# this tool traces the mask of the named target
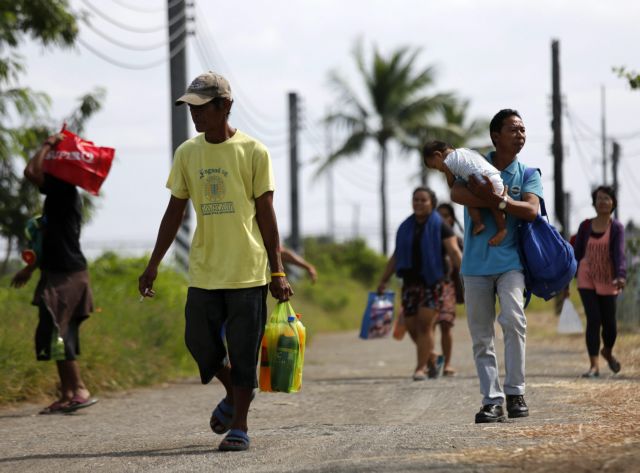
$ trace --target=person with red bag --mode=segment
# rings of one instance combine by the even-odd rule
[[[93,195],[97,195],[110,170],[115,153],[115,148],[97,146],[92,142],[84,139],[66,129],[66,123],[59,134],[60,138],[45,156],[43,164],[43,171],[64,181],[80,187]]]
[[[24,172],[25,177],[39,188],[45,196],[42,221],[42,252],[40,260],[33,261],[13,277],[11,285],[17,288],[24,286],[36,268],[40,267],[40,276],[32,303],[39,308],[39,321],[35,336],[36,355],[38,360],[55,360],[60,381],[60,398],[42,410],[39,414],[54,414],[67,413],[93,405],[98,399],[92,398],[82,379],[76,358],[79,354],[79,327],[94,308],[86,260],[80,248],[81,214],[82,203],[76,186],[55,177],[42,169],[44,161],[48,153],[53,150],[63,137],[59,134],[48,137],[36,154],[29,160]]]

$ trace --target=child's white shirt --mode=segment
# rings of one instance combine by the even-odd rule
[[[493,184],[494,191],[501,194],[504,188],[499,170],[490,163],[478,152],[465,148],[458,148],[448,154],[444,161],[444,163],[447,167],[454,175],[467,181],[471,175],[482,176],[487,176]]]

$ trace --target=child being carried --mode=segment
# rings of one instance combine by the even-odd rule
[[[439,170],[445,174],[449,187],[453,186],[456,176],[467,181],[473,175],[480,179],[484,175],[489,179],[495,192],[502,195],[504,191],[504,186],[499,170],[493,166],[478,152],[464,148],[456,149],[447,143],[440,141],[431,141],[424,145],[422,157],[427,168]],[[497,232],[489,240],[489,244],[493,246],[499,245],[507,234],[505,213],[500,210],[496,209],[490,209],[496,222]],[[472,234],[477,235],[485,229],[481,216],[480,208],[467,207],[469,215],[473,223]]]

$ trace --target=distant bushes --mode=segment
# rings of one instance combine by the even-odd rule
[[[93,392],[127,389],[136,386],[149,385],[181,377],[197,375],[197,368],[184,344],[184,307],[187,289],[187,276],[167,266],[162,266],[155,284],[156,297],[139,302],[136,280],[146,265],[146,258],[122,258],[113,253],[107,253],[91,263],[89,268],[94,296],[95,311],[81,328],[81,355],[79,359],[84,380]],[[305,257],[317,266],[319,281],[313,286],[305,276],[291,282],[296,293],[292,301],[294,308],[302,314],[310,339],[319,331],[354,329],[358,327],[366,299],[366,292],[382,270],[384,259],[371,250],[361,241],[337,244],[308,240]],[[54,396],[57,379],[54,363],[34,361],[33,335],[37,320],[37,309],[30,304],[38,273],[28,285],[18,290],[9,287],[9,274],[0,279],[0,374],[0,404]],[[269,296],[270,309],[276,303]]]

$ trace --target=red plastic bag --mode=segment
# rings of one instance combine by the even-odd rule
[[[43,171],[69,183],[79,186],[94,195],[98,195],[99,189],[109,173],[115,152],[113,148],[97,146],[92,142],[83,139],[63,127],[61,133],[65,137],[46,155],[43,165]]]

